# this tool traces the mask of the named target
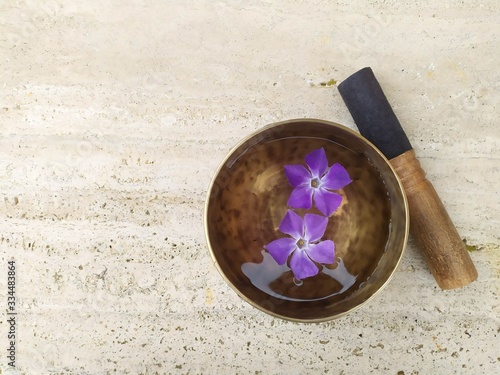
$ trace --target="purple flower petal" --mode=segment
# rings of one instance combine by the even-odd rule
[[[296,246],[296,240],[293,238],[281,238],[271,242],[267,245],[265,247],[273,258],[279,265],[283,265],[286,261],[289,255],[295,250]]]
[[[310,242],[314,242],[319,240],[323,236],[327,226],[328,222],[328,218],[324,216],[313,214],[306,214],[304,218],[304,224],[305,228],[304,239]]]
[[[285,216],[280,224],[279,229],[282,233],[288,234],[297,240],[303,237],[304,233],[304,226],[303,219],[297,214],[294,211],[288,210]]]
[[[298,209],[300,208],[305,209],[310,209],[312,206],[312,201],[313,191],[314,191],[312,187],[308,185],[302,185],[304,186],[299,186],[294,189],[291,194],[289,198],[287,203],[290,207]]]
[[[314,199],[315,205],[319,211],[328,217],[339,207],[342,201],[342,196],[338,194],[329,191],[323,188],[321,188],[316,191],[314,195]]]
[[[334,258],[335,246],[333,241],[329,240],[326,240],[316,244],[310,244],[306,251],[309,257],[316,262],[324,264],[331,264],[334,262]]]
[[[327,173],[321,180],[323,187],[332,190],[336,190],[341,189],[352,181],[347,171],[344,167],[337,163],[330,168],[330,169]]]
[[[315,150],[310,153],[305,157],[305,161],[311,171],[313,178],[320,178],[326,171],[328,167],[328,163],[325,151],[323,147],[319,149]]]
[[[319,271],[318,267],[314,264],[303,250],[296,250],[292,255],[290,262],[290,267],[296,278],[300,280],[309,277],[316,275]]]
[[[309,184],[311,179],[311,174],[304,166],[300,165],[285,165],[284,167],[286,176],[291,186],[294,187],[305,184]]]

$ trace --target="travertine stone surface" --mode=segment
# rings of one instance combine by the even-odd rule
[[[53,374],[308,374],[492,374],[499,369],[500,312],[499,199],[500,174],[498,2],[492,0],[455,2],[409,1],[185,1],[129,0],[123,1],[7,0],[0,3],[0,335],[0,373]],[[239,299],[214,269],[204,240],[203,209],[207,187],[219,162],[238,140],[272,121],[306,117],[328,119],[356,128],[331,79],[339,81],[366,65],[372,67],[460,234],[467,240],[480,278],[463,289],[444,292],[438,289],[412,240],[392,281],[373,301],[355,313],[328,323],[308,325],[287,322],[267,316]],[[15,371],[8,365],[7,260],[16,259],[17,333]]]

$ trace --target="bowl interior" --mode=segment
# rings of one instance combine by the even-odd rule
[[[276,316],[297,321],[323,321],[340,316],[360,306],[388,282],[400,260],[407,240],[408,230],[407,204],[401,185],[389,163],[374,147],[357,133],[340,125],[321,120],[292,120],[268,126],[241,142],[229,155],[220,167],[212,183],[207,200],[205,215],[206,233],[212,256],[219,271],[238,294],[257,308]],[[342,195],[342,204],[329,219],[324,237],[335,242],[335,262],[330,265],[319,265],[318,275],[298,281],[294,277],[288,265],[279,266],[265,249],[265,245],[278,238],[286,237],[277,229],[288,209],[287,201],[293,188],[285,177],[284,164],[304,164],[304,157],[314,149],[325,148],[329,166],[337,162],[346,168],[353,182],[337,192]],[[310,210],[294,210],[301,216],[307,213],[321,214],[314,207]]]

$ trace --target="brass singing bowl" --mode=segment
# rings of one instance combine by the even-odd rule
[[[401,183],[389,162],[377,148],[355,131],[335,123],[316,119],[297,119],[271,124],[248,136],[232,149],[218,168],[209,188],[204,213],[206,240],[215,266],[232,289],[242,298],[255,307],[276,317],[299,322],[320,322],[337,318],[357,309],[377,294],[391,279],[402,257],[407,242],[409,226],[408,205]],[[283,171],[284,164],[304,164],[304,156],[318,147],[324,147],[330,165],[339,163],[346,168],[353,182],[337,192],[343,196],[342,204],[330,218],[324,237],[335,242],[335,263],[331,265],[317,265],[320,270],[318,275],[299,281],[295,279],[287,264],[279,266],[270,256],[263,246],[278,238],[286,236],[277,229],[288,208],[287,201],[292,189]],[[295,210],[301,217],[306,213],[320,213],[313,207],[309,210]]]

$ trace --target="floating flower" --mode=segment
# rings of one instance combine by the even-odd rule
[[[308,169],[301,165],[285,165],[285,173],[289,182],[294,189],[291,194],[288,201],[288,205],[293,208],[311,209],[314,197],[314,203],[317,209],[326,216],[330,216],[340,205],[342,200],[342,196],[331,191],[341,189],[352,181],[348,173],[344,167],[337,163],[333,165],[329,168],[324,148],[320,148],[306,155],[305,160]]]
[[[299,280],[316,275],[320,271],[314,262],[322,264],[330,264],[334,262],[334,255],[335,247],[334,242],[330,240],[320,241],[324,234],[328,222],[328,218],[320,215],[312,214],[306,214],[303,219],[293,211],[288,210],[285,216],[280,224],[279,229],[282,233],[287,234],[292,237],[280,238],[269,243],[265,248],[279,265],[283,265],[291,254],[290,267],[295,277]]]

